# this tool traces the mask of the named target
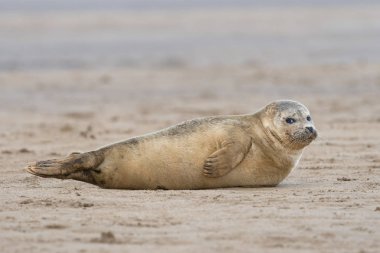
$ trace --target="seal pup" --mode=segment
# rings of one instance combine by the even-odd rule
[[[307,107],[298,102],[286,100],[272,102],[254,114],[225,116],[206,117],[187,121],[160,131],[133,138],[101,148],[97,150],[84,153],[75,152],[62,159],[56,159],[34,162],[26,168],[28,172],[37,176],[79,180],[105,188],[126,189],[206,189],[210,188],[274,186],[281,182],[299,162],[304,148],[312,142],[318,135]]]

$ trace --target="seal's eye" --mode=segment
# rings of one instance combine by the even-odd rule
[[[297,121],[293,118],[288,117],[288,118],[285,119],[286,123],[291,124],[295,123]]]
[[[306,117],[307,121],[311,121],[311,117],[309,116]]]

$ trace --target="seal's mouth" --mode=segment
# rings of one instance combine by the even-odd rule
[[[316,139],[318,135],[317,131],[315,129],[314,131],[310,133],[311,132],[305,131],[308,132],[304,135],[306,135],[305,140],[306,141],[310,141],[310,142]]]
[[[316,130],[315,130],[312,132],[311,132],[307,130],[299,130],[297,131],[296,131],[292,134],[288,135],[289,137],[289,144],[296,149],[302,148],[308,145],[314,140],[317,138],[318,134]]]
[[[312,133],[311,134],[309,138],[312,140],[315,140],[318,136],[318,132],[316,130]]]

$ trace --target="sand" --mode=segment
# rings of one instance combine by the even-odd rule
[[[315,45],[300,45],[299,53],[289,40],[284,40],[289,50],[280,51],[278,45],[266,44],[266,39],[258,44],[265,50],[258,54],[242,47],[218,57],[206,53],[205,61],[189,52],[173,57],[168,52],[154,59],[142,54],[131,64],[121,64],[117,61],[103,65],[88,56],[73,57],[73,63],[85,58],[84,65],[66,65],[48,52],[46,57],[34,58],[32,51],[11,68],[1,60],[0,84],[0,252],[323,252],[380,252],[380,236],[380,59],[375,41],[378,35],[371,36],[364,31],[379,31],[379,23],[374,22],[375,6],[342,8],[308,10],[310,15],[304,16],[302,9],[293,7],[284,11],[265,9],[260,12],[262,16],[252,15],[259,20],[268,20],[272,17],[282,17],[286,25],[281,28],[264,22],[268,29],[249,31],[260,39],[268,35],[264,31],[278,32],[293,39],[314,37],[319,39]],[[43,179],[27,174],[23,169],[29,161],[61,157],[73,151],[86,151],[111,143],[163,128],[188,119],[210,115],[239,114],[255,112],[270,101],[282,98],[294,99],[308,105],[321,136],[305,151],[299,166],[276,188],[240,188],[188,191],[158,190],[154,191],[104,190],[92,185],[71,180]],[[109,25],[113,27],[124,22],[136,28],[157,25],[145,29],[162,29],[179,38],[183,31],[176,28],[187,27],[197,36],[217,29],[216,23],[228,16],[233,22],[226,30],[227,37],[232,38],[244,29],[239,26],[251,18],[249,10],[236,10],[232,13],[208,10],[210,16],[216,18],[211,26],[205,19],[207,12],[185,14],[204,25],[202,29],[191,28],[192,22],[169,22],[171,14],[159,12],[124,18],[123,13],[89,14],[71,20],[72,14],[59,13],[56,23],[45,24],[45,32],[56,28],[78,34],[81,26],[89,26],[98,15],[109,15],[113,17]],[[30,31],[43,34],[39,25],[45,16],[18,16],[13,13],[0,16],[1,24],[0,33],[10,35],[3,47],[12,47],[10,41],[22,41],[14,27],[27,24],[25,40],[41,40],[40,36],[34,36]],[[336,26],[327,31],[322,13],[336,17]],[[142,32],[135,35],[143,41],[153,39]],[[91,31],[105,31],[101,20]],[[213,51],[223,53],[227,45],[221,45]],[[60,44],[52,40],[48,44],[59,49]],[[349,37],[358,39],[342,46]],[[95,39],[86,33],[80,39]],[[342,23],[338,20],[351,20],[353,24]],[[228,55],[237,55],[237,59],[229,59]],[[325,52],[327,57],[312,53]],[[207,45],[211,48],[216,36]],[[322,44],[331,40],[337,44]],[[168,24],[172,25],[171,30],[166,30]],[[300,24],[296,17],[303,17]],[[282,52],[277,59],[276,52]]]

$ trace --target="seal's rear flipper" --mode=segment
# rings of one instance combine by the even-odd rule
[[[92,177],[89,177],[90,171],[96,171],[98,166],[103,162],[104,158],[103,153],[98,151],[91,151],[93,152],[81,153],[73,153],[63,159],[55,159],[35,162],[31,164],[26,167],[27,172],[31,173],[31,174],[43,177],[52,177],[62,179],[73,179],[87,182],[91,183]]]

